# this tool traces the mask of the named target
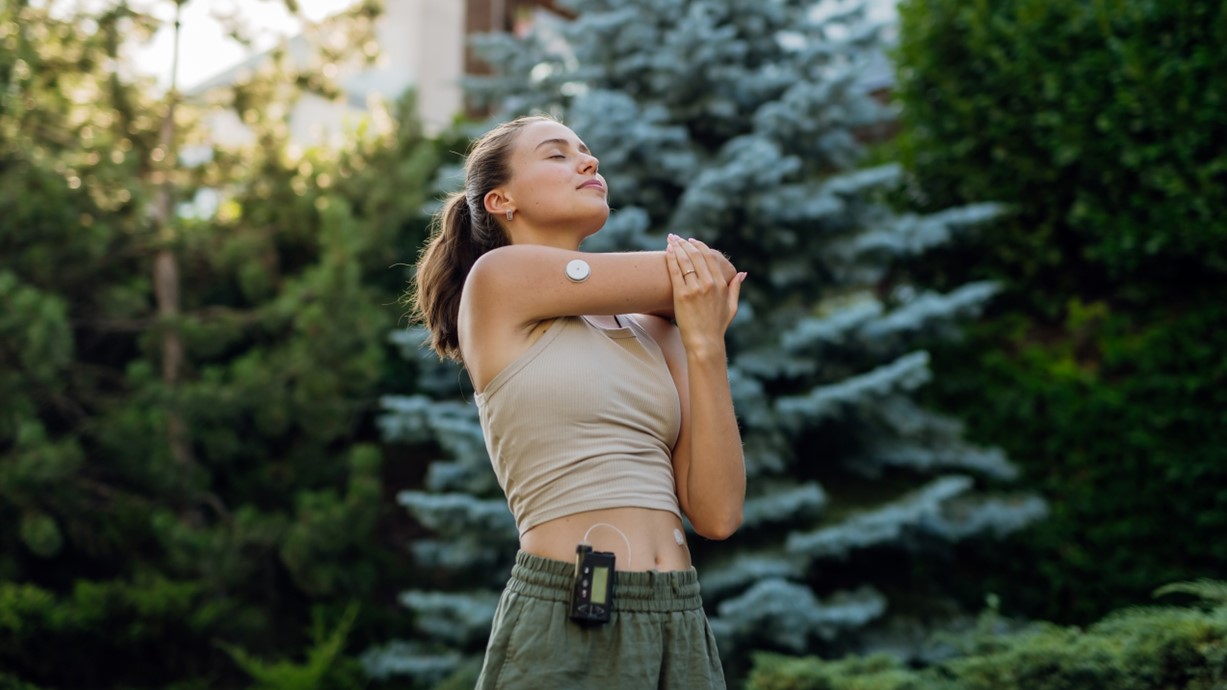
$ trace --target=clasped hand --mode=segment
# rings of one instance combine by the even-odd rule
[[[726,258],[697,239],[685,239],[669,234],[666,258],[673,289],[674,318],[679,329],[684,345],[689,352],[700,351],[715,347],[722,351],[725,331],[737,312],[741,285],[748,275],[744,272],[737,272],[729,279],[725,278],[725,265],[731,266]]]

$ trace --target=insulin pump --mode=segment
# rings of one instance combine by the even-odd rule
[[[590,545],[581,543],[577,546],[576,566],[570,606],[570,620],[583,625],[599,625],[609,622],[614,599],[614,585],[615,553],[594,551]]]

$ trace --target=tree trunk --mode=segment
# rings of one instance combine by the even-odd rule
[[[155,233],[160,246],[155,257],[153,271],[155,297],[162,334],[162,379],[168,392],[173,395],[178,385],[184,359],[184,348],[175,320],[181,309],[180,279],[178,263],[172,244],[174,231],[172,227],[173,191],[172,170],[177,163],[174,148],[175,127],[174,116],[178,97],[176,84],[179,53],[180,23],[180,2],[176,0],[174,27],[174,45],[171,78],[167,94],[167,106],[159,144],[163,152],[161,167],[163,173],[154,209]],[[166,411],[168,445],[176,462],[185,466],[194,463],[183,419],[176,403],[172,401]]]

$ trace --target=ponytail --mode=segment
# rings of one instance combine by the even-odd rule
[[[462,362],[458,338],[458,316],[462,288],[470,270],[479,257],[487,251],[508,244],[505,231],[495,224],[483,207],[478,215],[482,220],[476,224],[465,192],[457,192],[448,197],[442,209],[436,216],[431,235],[417,265],[415,279],[416,290],[409,297],[414,316],[430,330],[430,346],[440,357]]]

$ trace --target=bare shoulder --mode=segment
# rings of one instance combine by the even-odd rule
[[[540,245],[512,244],[499,247],[484,253],[476,260],[470,272],[470,279],[474,276],[490,279],[505,274],[506,270],[540,264],[549,260],[550,255],[574,253],[563,250]]]
[[[518,283],[531,282],[532,275],[539,275],[540,270],[549,262],[549,255],[553,252],[561,251],[546,247],[531,245],[508,245],[485,252],[474,263],[469,272],[465,282],[465,292],[481,295],[486,292],[501,290]]]
[[[533,276],[540,273],[544,247],[520,245],[509,245],[494,249],[483,254],[475,261],[466,278],[462,293],[461,312],[475,313],[483,322],[492,316],[514,314],[518,311],[514,307],[518,301],[522,301],[521,292],[532,290]],[[532,320],[528,318],[517,319],[519,325]]]
[[[478,258],[468,273],[462,293],[460,309],[461,329],[487,340],[494,335],[499,350],[506,347],[508,338],[514,340],[534,330],[537,324],[561,316],[567,316],[572,309],[565,299],[557,299],[560,288],[559,278],[567,263],[575,258],[566,256],[574,253],[554,248],[535,245],[508,245],[486,252]]]

